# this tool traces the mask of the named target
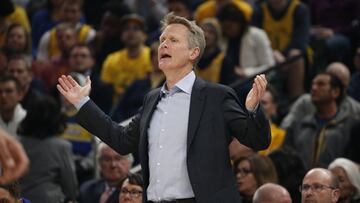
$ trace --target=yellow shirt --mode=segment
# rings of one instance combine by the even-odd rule
[[[280,19],[276,20],[272,17],[267,4],[266,2],[261,5],[264,17],[263,18],[263,27],[267,34],[271,42],[271,45],[273,49],[282,51],[283,50],[288,46],[292,37],[293,29],[293,18],[295,10],[299,4],[299,0],[292,0],[287,10],[285,15]]]
[[[209,18],[216,17],[217,11],[216,4],[215,0],[210,0],[201,4],[196,10],[194,14],[194,17],[197,23],[201,23],[204,19]],[[244,14],[249,23],[252,17],[253,10],[251,6],[246,2],[242,0],[232,0],[233,4],[234,2],[238,7]]]
[[[283,129],[274,124],[275,123],[270,122],[271,137],[271,141],[270,146],[266,149],[258,152],[258,154],[265,155],[266,155],[275,150],[281,147],[285,139],[285,137],[286,131]]]
[[[150,72],[152,68],[151,64],[150,53],[150,48],[145,46],[142,49],[138,57],[134,58],[129,58],[127,49],[123,49],[119,51],[113,53],[108,56],[104,62],[101,73],[101,80],[106,83],[113,84],[115,90],[118,95],[122,94],[127,86],[131,85],[135,80],[141,79],[145,78],[146,74]]]
[[[224,53],[220,52],[212,61],[208,66],[208,67],[204,69],[200,69],[198,67],[196,70],[197,75],[205,80],[217,83],[220,81],[221,70],[222,64],[224,57]]]

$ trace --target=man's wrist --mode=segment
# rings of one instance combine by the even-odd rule
[[[82,106],[90,100],[90,98],[91,97],[87,96],[83,98],[77,103],[75,104],[74,105],[77,110],[80,110]]]

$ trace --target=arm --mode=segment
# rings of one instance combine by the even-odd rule
[[[60,181],[61,187],[64,193],[67,198],[73,201],[76,200],[77,186],[77,181],[75,173],[75,166],[72,157],[71,151],[71,147],[70,143],[64,142],[64,145],[61,146],[61,149],[59,155],[61,160],[60,173]]]
[[[11,182],[17,179],[23,175],[27,169],[29,164],[29,161],[23,148],[19,143],[19,142],[9,135],[4,131],[0,127],[0,170],[2,170],[0,173],[0,184],[6,184]]]

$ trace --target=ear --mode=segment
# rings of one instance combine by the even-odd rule
[[[332,202],[335,202],[333,203],[337,202],[340,196],[340,190],[338,189],[334,189],[332,192],[331,196]]]
[[[190,59],[193,61],[199,57],[200,53],[200,48],[198,47],[194,47],[196,48],[192,48],[190,52]]]
[[[333,98],[338,98],[340,95],[340,89],[338,88],[334,89],[331,90],[331,91]]]

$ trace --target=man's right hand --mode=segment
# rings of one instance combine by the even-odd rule
[[[57,88],[60,92],[68,101],[74,105],[79,103],[81,100],[87,96],[89,96],[91,88],[91,81],[88,75],[86,78],[86,82],[84,86],[80,86],[71,76],[67,76],[63,75],[58,79],[59,83],[57,86]]]

